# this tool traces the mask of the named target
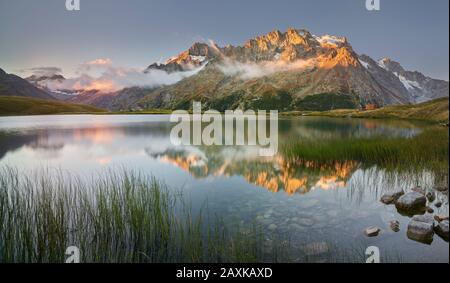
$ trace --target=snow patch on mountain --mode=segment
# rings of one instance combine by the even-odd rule
[[[318,36],[314,36],[314,37],[319,43],[323,44],[327,44],[337,46],[341,45],[346,43],[346,39],[343,37],[339,37],[326,34],[328,35]]]
[[[415,88],[422,89],[422,88],[418,82],[409,80],[405,78],[405,77],[401,75],[396,72],[392,73],[399,78],[400,82],[404,85],[407,90],[414,90]]]
[[[360,59],[359,60],[359,61],[364,68],[369,69],[370,65],[370,64]]]

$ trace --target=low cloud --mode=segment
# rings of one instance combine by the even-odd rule
[[[97,90],[101,92],[112,92],[120,90],[124,88],[137,86],[138,87],[154,87],[173,84],[185,78],[193,75],[200,71],[203,67],[198,68],[190,71],[182,72],[168,73],[162,70],[151,70],[145,73],[141,69],[120,67],[113,66],[111,60],[107,59],[97,59],[81,65],[78,71],[80,75],[76,77],[67,79],[63,81],[50,81],[46,82],[48,88],[52,90],[69,90],[73,91],[82,90]],[[87,66],[96,66],[95,71]]]
[[[107,66],[112,65],[112,63],[111,59],[107,58],[100,58],[96,59],[86,62],[85,65],[96,66]]]
[[[51,76],[62,73],[62,71],[60,68],[56,67],[34,67],[36,68],[32,68],[24,69],[20,70],[20,72],[37,76]]]
[[[217,67],[226,75],[231,76],[237,76],[245,80],[248,79],[258,78],[270,75],[276,73],[280,72],[284,72],[294,70],[300,70],[298,71],[309,69],[314,67],[317,65],[317,61],[314,59],[310,59],[306,60],[297,60],[292,62],[280,61],[265,61],[257,63],[251,62],[244,63],[230,60],[224,60],[226,61]]]

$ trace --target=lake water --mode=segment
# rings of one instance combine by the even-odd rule
[[[348,251],[373,246],[379,247],[382,255],[393,261],[449,262],[449,244],[436,235],[430,245],[413,241],[407,238],[406,231],[410,217],[399,215],[394,206],[387,206],[378,201],[384,190],[400,187],[407,190],[419,185],[425,188],[432,188],[437,185],[435,175],[426,168],[412,175],[398,172],[387,172],[376,167],[366,167],[352,161],[339,161],[332,164],[319,165],[312,161],[299,164],[286,159],[282,153],[283,145],[304,138],[321,140],[332,137],[413,136],[421,132],[425,126],[404,121],[392,121],[360,120],[307,117],[280,119],[279,124],[280,151],[278,155],[271,157],[260,157],[256,146],[192,146],[172,147],[169,136],[172,125],[167,115],[62,115],[60,116],[6,117],[0,118],[0,166],[11,166],[26,174],[41,168],[54,168],[88,177],[92,177],[106,169],[133,169],[153,175],[173,189],[183,191],[183,195],[188,196],[196,210],[207,207],[208,212],[243,226],[256,222],[262,225],[267,233],[267,241],[276,241],[279,235],[289,235],[292,247],[301,249],[311,243],[326,244],[329,253],[335,250]],[[448,215],[448,193],[436,192],[445,205],[435,209],[437,214]],[[362,231],[369,226],[378,226],[383,230],[378,237],[367,238]],[[392,232],[388,222],[395,219],[400,221],[400,232]],[[322,256],[319,251],[315,256]]]

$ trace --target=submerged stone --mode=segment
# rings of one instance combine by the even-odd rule
[[[390,226],[391,230],[395,232],[399,232],[400,230],[400,222],[397,220],[393,220],[391,221],[390,222]]]
[[[370,227],[366,228],[364,232],[367,237],[374,237],[378,236],[378,235],[381,230],[380,228],[376,227]]]
[[[303,248],[304,253],[309,256],[314,256],[324,254],[328,252],[329,250],[328,244],[325,242],[316,242],[305,245]]]
[[[312,226],[314,223],[314,221],[310,219],[304,218],[300,219],[296,222],[300,225],[303,226]]]
[[[273,224],[270,224],[268,228],[269,230],[273,230],[272,231],[277,229],[278,228],[277,225]]]

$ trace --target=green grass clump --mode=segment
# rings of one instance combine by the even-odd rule
[[[54,100],[47,100],[28,97],[6,96],[0,96],[0,116],[34,115],[64,114],[97,113],[105,112],[105,110],[91,106],[71,103]]]
[[[332,162],[345,160],[356,161],[366,166],[371,166],[376,165],[382,168],[401,169],[421,169],[426,168],[440,170],[444,170],[448,169],[449,144],[449,132],[445,129],[429,129],[411,138],[390,138],[382,137],[360,138],[332,138],[320,140],[302,140],[297,143],[286,146],[285,151],[286,156],[292,159],[305,160],[313,160],[320,163]]]
[[[194,217],[181,195],[172,192],[153,178],[134,173],[108,173],[88,182],[66,174],[45,171],[25,176],[10,168],[3,168],[0,172],[0,262],[25,262],[32,263],[65,262],[65,249],[71,245],[80,248],[82,262],[100,262],[105,263],[132,262],[249,262],[276,261],[275,257],[264,256],[261,231],[256,225],[246,229],[237,228],[232,231],[219,219],[210,220],[199,215]]]

